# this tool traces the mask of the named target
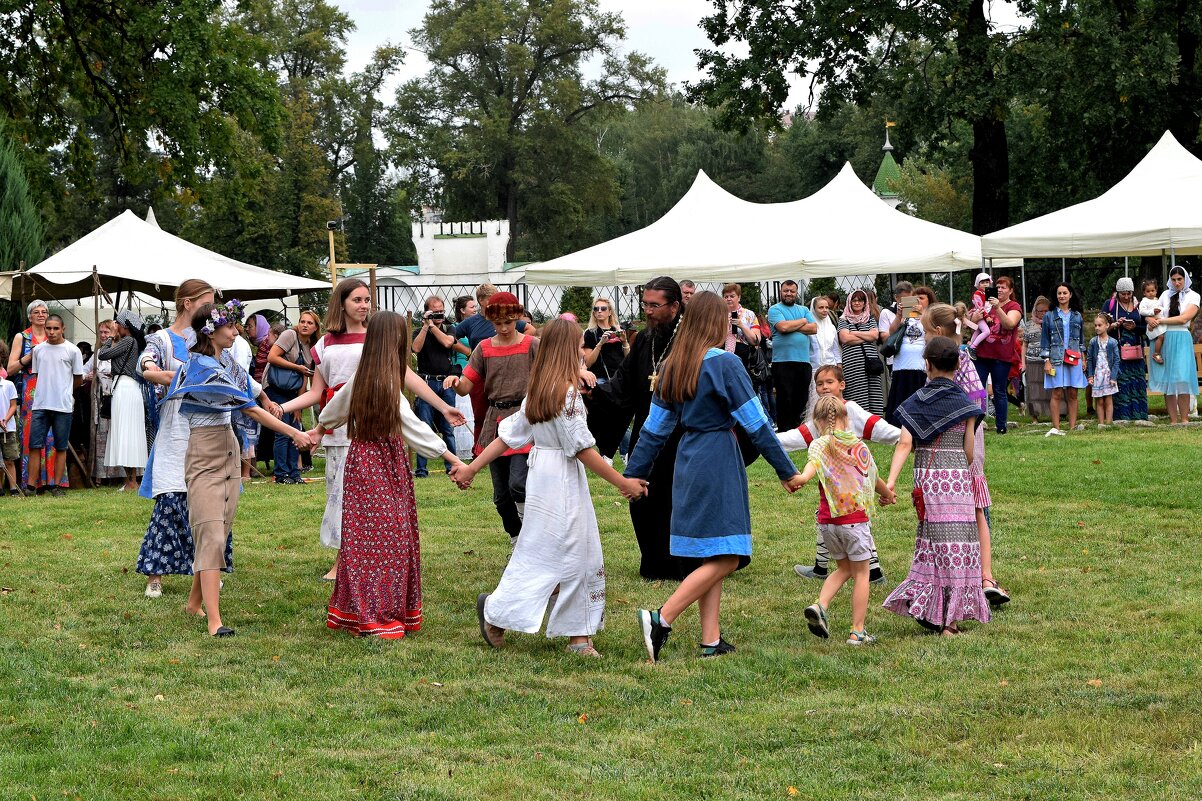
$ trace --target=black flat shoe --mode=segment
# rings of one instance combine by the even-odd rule
[[[222,638],[235,636],[236,633],[234,629],[222,625],[218,630],[210,636]]]

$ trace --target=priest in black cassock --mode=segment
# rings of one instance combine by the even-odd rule
[[[671,277],[658,277],[644,285],[642,306],[647,317],[647,327],[635,339],[627,356],[610,381],[596,388],[590,397],[589,426],[603,455],[611,458],[633,415],[630,453],[634,450],[641,428],[649,413],[655,380],[672,343],[683,309],[680,286]],[[648,477],[649,491],[647,496],[630,504],[630,515],[641,554],[640,574],[647,579],[680,580],[699,564],[701,560],[672,556],[669,551],[673,479],[677,449],[684,429],[678,426],[660,452]]]

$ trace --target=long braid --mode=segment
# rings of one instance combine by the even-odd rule
[[[826,395],[819,398],[814,407],[814,416],[819,425],[823,435],[829,434],[834,431],[837,423],[841,419],[846,419],[846,408],[842,400],[832,395]]]

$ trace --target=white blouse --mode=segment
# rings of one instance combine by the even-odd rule
[[[447,450],[445,441],[428,426],[417,417],[406,398],[401,394],[399,401],[402,423],[403,438],[408,445],[426,458],[439,458]],[[349,413],[354,381],[353,376],[342,388],[338,390],[320,414],[319,421],[327,430],[341,427],[346,424]]]
[[[1202,309],[1202,299],[1197,291],[1187,290],[1181,294],[1179,307],[1182,312],[1191,305]],[[1161,317],[1169,316],[1171,290],[1165,290],[1158,301],[1162,310]],[[1163,325],[1163,330],[1190,330],[1190,323]]]

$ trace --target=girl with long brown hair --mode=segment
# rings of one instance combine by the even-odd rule
[[[718,614],[724,577],[751,562],[751,526],[747,480],[744,463],[733,429],[737,422],[776,471],[785,489],[791,492],[800,486],[801,476],[776,437],[740,358],[722,349],[731,320],[725,302],[714,293],[695,294],[677,332],[675,346],[663,364],[661,379],[625,475],[645,479],[658,453],[680,420],[685,429],[676,457],[670,537],[671,555],[704,559],[659,610],[638,610],[646,649],[653,663],[672,629],[671,623],[694,602],[699,606],[702,632],[701,657],[717,656],[735,650],[722,637]]]
[[[368,323],[361,356],[353,376],[332,398],[320,415],[320,424],[331,431],[345,425],[351,441],[344,465],[341,546],[334,587],[327,610],[327,627],[346,629],[355,634],[396,640],[421,627],[422,613],[418,521],[407,445],[429,458],[442,457],[448,465],[463,466],[438,435],[418,419],[403,394],[409,358],[409,329],[404,316],[381,310]]]
[[[332,294],[325,323],[327,332],[313,347],[314,369],[310,389],[281,406],[285,414],[292,414],[318,403],[326,404],[357,371],[365,340],[368,317],[371,312],[371,294],[368,285],[356,278],[346,278],[339,282]],[[341,528],[344,481],[343,469],[351,443],[343,426],[331,429],[319,423],[316,428],[308,432],[312,445],[324,445],[327,501],[320,528],[321,545],[335,549],[341,548]],[[406,387],[439,411],[454,425],[463,424],[463,415],[440,398],[415,373],[405,372]],[[322,577],[328,581],[335,580],[338,568],[336,557],[334,566]]]
[[[569,636],[568,652],[599,658],[590,638],[603,626],[605,581],[601,544],[585,467],[617,487],[628,498],[641,497],[647,482],[622,478],[594,448],[578,386],[581,361],[586,351],[578,325],[558,318],[544,327],[532,370],[529,390],[518,412],[500,421],[498,437],[471,463],[452,475],[465,488],[482,468],[506,450],[533,444],[526,488],[526,509],[516,547],[494,592],[477,596],[477,612],[482,636],[492,647],[502,647],[506,630],[537,633],[551,597],[558,595],[547,622],[546,637]]]

